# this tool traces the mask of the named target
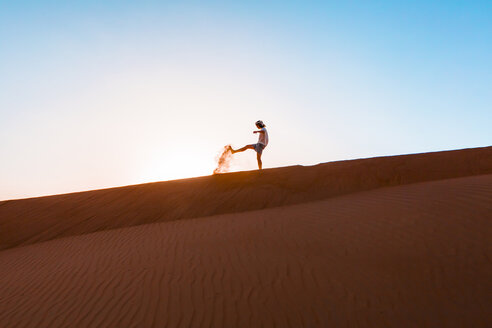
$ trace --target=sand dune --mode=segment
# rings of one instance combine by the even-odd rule
[[[315,202],[241,213],[143,225],[65,238],[0,252],[0,327],[353,327],[490,327],[491,286],[490,237],[492,205],[492,174],[379,189]]]
[[[296,166],[265,170],[216,175],[198,178],[146,184],[87,192],[0,202],[0,250],[66,236],[149,223],[254,210],[318,200],[354,192],[389,186],[481,174],[492,173],[492,147],[472,149],[335,162],[308,167]]]
[[[0,241],[4,248],[0,253],[0,327],[490,327],[492,261],[490,237],[492,232],[492,147],[477,149],[330,163],[311,167],[294,167],[232,174],[0,203]]]

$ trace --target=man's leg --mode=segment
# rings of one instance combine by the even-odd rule
[[[257,153],[257,156],[258,166],[261,171],[262,168],[261,154],[262,155],[261,153]]]
[[[239,149],[235,150],[231,147],[232,154],[233,153],[242,152],[248,149],[254,149],[254,145],[247,145]]]

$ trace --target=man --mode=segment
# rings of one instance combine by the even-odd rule
[[[242,152],[248,149],[253,149],[255,150],[257,154],[257,158],[258,166],[261,171],[262,167],[262,163],[261,158],[263,150],[268,144],[268,133],[266,129],[266,125],[260,120],[259,120],[255,123],[256,127],[260,130],[253,131],[253,133],[259,133],[259,138],[257,143],[248,145],[236,150],[232,149],[232,146],[230,149],[233,154],[238,152]]]

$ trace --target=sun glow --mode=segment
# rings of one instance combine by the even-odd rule
[[[205,151],[198,149],[193,149],[189,146],[177,147],[179,146],[166,146],[166,148],[155,154],[145,161],[145,165],[142,167],[140,181],[145,182],[171,180],[208,175],[212,174],[215,165],[213,156],[210,156],[210,161],[203,161]]]

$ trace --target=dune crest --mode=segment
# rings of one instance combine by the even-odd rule
[[[459,150],[334,162],[305,167],[299,166],[221,174],[197,178],[162,182],[44,197],[0,202],[0,250],[70,236],[143,224],[255,210],[321,200],[341,195],[384,187],[436,180],[492,173],[492,147]]]

